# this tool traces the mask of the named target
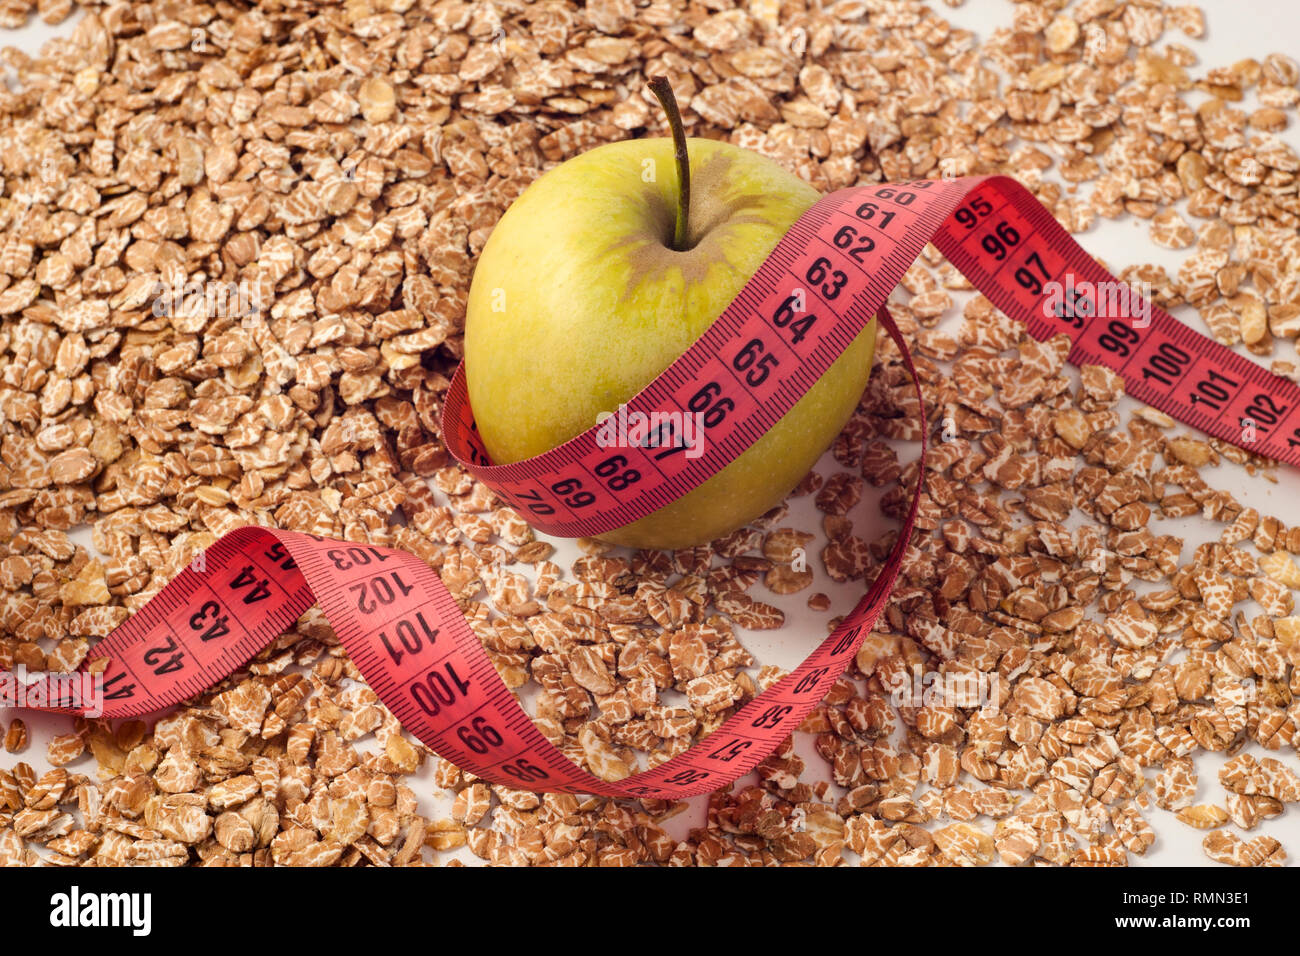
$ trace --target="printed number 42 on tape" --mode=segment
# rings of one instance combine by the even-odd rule
[[[1096,293],[1125,287],[1084,252],[1025,189],[1005,176],[861,186],[825,196],[795,224],[725,312],[687,352],[627,404],[629,415],[707,411],[708,448],[700,457],[658,456],[653,448],[601,448],[596,427],[540,457],[507,466],[492,465],[475,430],[461,368],[454,378],[443,411],[444,440],[458,461],[543,532],[565,536],[595,535],[638,519],[693,489],[738,456],[799,400],[875,315],[897,345],[916,382],[910,355],[883,303],[926,244],[932,241],[978,290],[1040,340],[1062,332],[1072,340],[1071,361],[1108,366],[1123,378],[1129,394],[1217,437],[1291,464],[1300,463],[1300,389],[1199,334],[1137,297]],[[750,771],[802,722],[852,660],[888,599],[913,529],[922,484],[916,481],[897,543],[859,603],[797,669],[740,708],[705,740],[654,769],[616,781],[601,780],[573,764],[538,731],[503,682],[436,572],[405,551],[258,527],[237,528],[207,550],[202,574],[188,568],[93,650],[92,658],[106,659],[104,717],[117,718],[154,712],[202,692],[247,662],[314,603],[319,604],[362,675],[407,730],[445,758],[488,781],[534,790],[677,799],[718,789]],[[51,684],[43,710],[79,710]],[[744,374],[762,356],[766,375]]]

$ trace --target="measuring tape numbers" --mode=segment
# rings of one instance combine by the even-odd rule
[[[1135,293],[1090,258],[1030,193],[1009,177],[973,177],[856,187],[825,196],[797,221],[735,299],[695,344],[626,405],[628,414],[668,423],[696,413],[707,432],[703,453],[691,458],[663,435],[629,447],[601,447],[598,425],[542,456],[507,465],[492,464],[474,425],[461,366],[453,379],[442,412],[443,438],[455,459],[542,532],[571,537],[600,534],[639,519],[687,493],[738,457],[794,406],[875,316],[894,341],[922,399],[907,344],[885,308],[886,299],[929,241],[982,293],[1040,340],[1062,332],[1070,337],[1072,362],[1104,365],[1121,375],[1129,394],[1211,434],[1265,456],[1300,465],[1300,388],[1183,325]],[[611,783],[579,768],[541,734],[502,680],[438,574],[411,553],[251,525],[228,533],[205,551],[203,571],[187,568],[93,650],[93,659],[105,659],[103,717],[120,718],[155,712],[201,693],[241,667],[317,603],[366,681],[407,731],[454,764],[488,781],[530,790],[678,799],[716,790],[747,774],[799,726],[851,662],[889,598],[913,530],[923,483],[917,480],[895,545],[860,601],[799,667],[743,706],[694,747],[654,768]],[[77,706],[51,699],[40,709],[82,713]],[[918,474],[924,475],[925,427]]]

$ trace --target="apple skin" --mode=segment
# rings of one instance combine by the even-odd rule
[[[670,249],[677,201],[677,179],[672,140],[658,138],[606,144],[575,157],[543,175],[517,198],[493,230],[479,258],[469,294],[464,342],[468,393],[481,436],[494,463],[505,464],[542,454],[594,425],[600,412],[615,412],[690,347],[730,303],[791,226],[820,197],[817,191],[772,161],[752,151],[706,139],[690,138],[691,192],[687,251]],[[601,538],[631,547],[673,549],[707,543],[751,521],[782,501],[839,433],[861,398],[870,370],[876,332],[874,319],[799,402],[741,456],[684,497]]]

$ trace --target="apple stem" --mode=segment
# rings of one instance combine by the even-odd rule
[[[649,79],[648,84],[666,114],[674,145],[679,187],[673,243],[672,248],[677,251],[685,251],[688,247],[687,233],[690,199],[690,170],[686,136],[679,107],[667,77],[661,75]]]

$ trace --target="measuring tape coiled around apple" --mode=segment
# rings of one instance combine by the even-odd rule
[[[825,196],[798,220],[726,310],[691,348],[627,404],[626,410],[661,423],[700,413],[706,429],[703,454],[687,458],[679,437],[661,432],[633,447],[603,448],[597,426],[542,456],[510,465],[492,465],[473,422],[462,367],[452,381],[442,413],[443,439],[457,460],[541,531],[563,536],[597,535],[634,521],[689,492],[743,453],[802,397],[874,317],[895,342],[921,396],[910,353],[883,303],[927,243],[932,241],[973,286],[1040,340],[1062,332],[1071,337],[1071,362],[1107,366],[1121,376],[1130,395],[1210,434],[1268,457],[1300,465],[1300,389],[1149,305],[1087,255],[1027,190],[1006,176],[860,186]],[[416,556],[399,550],[255,526],[234,529],[205,550],[202,570],[187,568],[93,650],[92,659],[105,659],[103,717],[118,718],[153,712],[191,698],[236,671],[317,602],[364,678],[408,732],[460,767],[488,781],[534,790],[677,799],[719,789],[751,770],[797,728],[850,663],[889,598],[913,529],[922,487],[918,479],[894,548],[855,607],[799,667],[737,710],[707,738],[659,766],[616,782],[599,779],[578,767],[540,733],[505,684],[437,573]],[[40,709],[83,713],[72,701],[56,699],[52,680]]]

